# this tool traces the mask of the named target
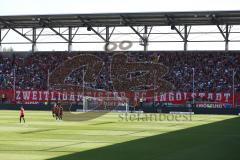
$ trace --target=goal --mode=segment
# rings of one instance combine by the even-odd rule
[[[92,111],[97,112],[128,112],[129,110],[129,102],[128,98],[124,97],[94,97],[84,96],[83,99],[83,107],[82,111],[84,112],[88,112]]]

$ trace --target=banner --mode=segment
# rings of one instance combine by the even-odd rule
[[[97,90],[95,91],[85,91],[84,96],[96,98],[107,97],[116,98],[128,98],[129,102],[132,103],[141,101],[152,102],[152,101],[159,102],[170,102],[176,104],[185,104],[194,100],[196,102],[216,102],[224,104],[233,104],[233,99],[232,94],[228,92],[220,93],[200,93],[178,92],[165,92],[167,93],[159,92],[152,92],[148,91],[144,92],[117,92],[101,91]],[[83,96],[82,92],[65,91],[61,91],[27,90],[17,90],[14,94],[14,90],[0,90],[0,95],[4,95],[9,102],[28,103],[42,102],[40,103],[49,102],[81,102]],[[240,99],[239,93],[234,96],[235,104],[239,104]]]
[[[196,102],[195,105],[196,108],[207,108],[216,109],[214,108],[218,109],[221,108],[219,109],[226,108],[232,108],[232,104],[227,103],[215,102]]]

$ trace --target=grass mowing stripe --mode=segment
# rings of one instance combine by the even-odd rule
[[[118,113],[109,113],[95,119],[87,121],[76,121],[70,122],[62,121],[61,123],[52,118],[51,112],[43,111],[26,111],[26,125],[19,125],[18,112],[14,111],[6,111],[0,110],[0,158],[6,160],[41,160],[45,159],[58,160],[64,159],[73,160],[85,159],[83,160],[97,159],[101,159],[106,156],[105,153],[110,155],[115,154],[111,159],[135,159],[137,156],[140,160],[145,157],[147,160],[151,159],[150,153],[139,157],[134,152],[135,149],[140,149],[157,148],[164,151],[169,151],[169,157],[172,148],[168,143],[178,142],[183,140],[180,138],[187,139],[186,144],[194,141],[193,137],[197,137],[198,141],[209,139],[215,139],[216,144],[223,146],[225,141],[235,139],[232,144],[238,145],[239,137],[235,128],[238,124],[234,123],[230,126],[223,125],[223,127],[218,127],[219,132],[199,132],[199,130],[190,133],[184,132],[182,134],[181,130],[190,129],[193,127],[209,124],[233,118],[238,116],[200,115],[193,115],[192,121],[179,122],[173,121],[159,121],[139,122],[135,121],[131,122],[119,121]],[[142,142],[142,139],[150,137],[150,139],[155,136],[165,137],[166,134],[170,134],[172,139],[168,142],[166,138],[161,138],[161,144],[167,144],[163,148],[159,148],[159,144],[156,145],[154,140],[152,143],[147,142],[142,145],[137,145],[136,148],[131,149],[132,141],[136,140]],[[125,144],[131,144],[117,150],[128,157],[122,158],[122,155],[117,151],[111,152],[108,147]],[[95,154],[95,149],[103,149],[104,152],[102,152]],[[229,149],[233,147],[229,144],[225,144],[228,147],[225,152],[230,152]],[[224,132],[224,127],[232,127],[232,129],[228,129],[228,131]],[[205,145],[201,144],[199,148],[204,150]],[[186,153],[193,146],[188,147],[186,145]],[[224,140],[218,142],[216,138],[223,138]],[[76,156],[68,156],[68,154],[73,154],[76,153]],[[229,155],[229,159],[233,160],[235,158]],[[195,153],[195,149],[191,149],[191,153]],[[179,135],[173,134],[176,130]],[[187,141],[189,137],[192,141]],[[143,150],[138,153],[144,153]],[[89,155],[93,151],[93,155]],[[124,150],[129,148],[129,151]],[[160,157],[165,157],[164,154]],[[212,145],[215,143],[208,143]],[[175,157],[174,159],[179,159]]]
[[[41,129],[33,131],[21,132],[21,134],[30,134],[37,133],[51,131],[56,130],[58,129]]]
[[[61,146],[54,147],[42,150],[40,151],[48,151],[52,150],[66,147],[80,144],[83,144],[85,142],[77,142],[79,143],[74,143]]]
[[[145,132],[145,130],[143,131],[136,131],[134,132],[121,135],[122,136],[133,135],[133,134]]]
[[[101,125],[114,123],[116,122],[102,122],[100,123],[95,123],[90,125]]]

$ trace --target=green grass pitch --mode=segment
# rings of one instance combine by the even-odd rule
[[[240,148],[240,118],[236,116],[210,115],[192,115],[192,120],[178,121],[169,121],[165,120],[161,121],[128,121],[122,120],[119,116],[120,113],[109,113],[97,118],[86,121],[56,121],[51,116],[51,112],[35,111],[26,111],[26,124],[19,124],[18,115],[18,111],[6,111],[0,110],[0,159],[3,160],[98,160],[194,160],[240,160],[239,152]]]

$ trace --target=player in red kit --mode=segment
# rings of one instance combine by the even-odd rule
[[[59,104],[59,119],[62,120],[63,112],[63,106],[62,108],[61,104]]]
[[[59,118],[59,104],[56,104],[54,111],[55,109],[54,113],[55,111],[55,117],[57,121]]]
[[[21,107],[20,110],[20,124],[23,118],[24,124],[25,122],[25,117],[24,119],[25,114],[25,111],[23,107]]]
[[[56,109],[57,105],[56,102],[52,108],[52,116],[55,117],[56,115]]]

